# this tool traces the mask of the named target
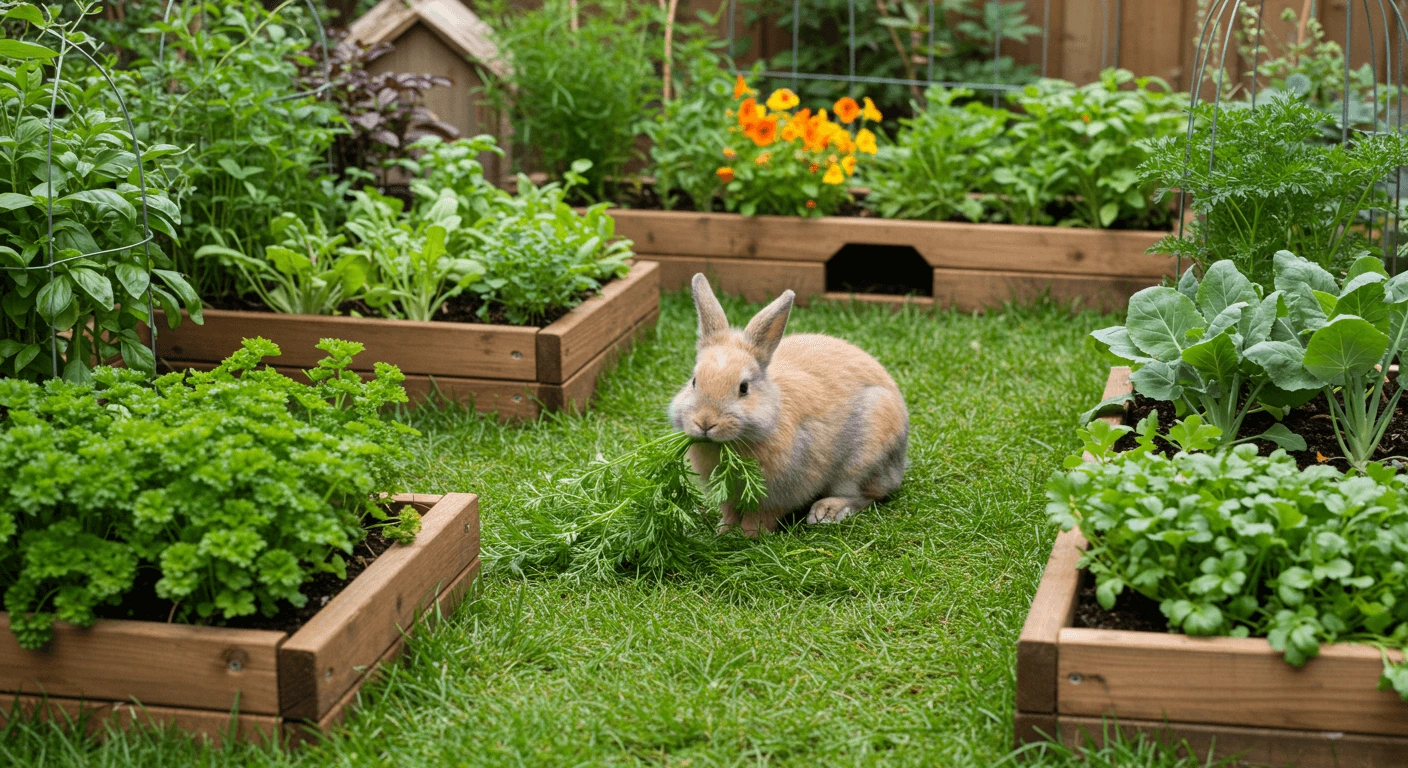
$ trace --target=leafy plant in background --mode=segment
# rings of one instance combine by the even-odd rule
[[[1003,46],[1021,44],[1042,31],[1030,23],[1023,3],[976,0],[945,0],[935,6],[932,49],[927,4],[910,0],[882,0],[874,5],[855,3],[856,75],[914,80],[929,79],[929,55],[934,56],[933,80],[945,82],[1023,84],[1035,78],[1036,67],[1016,64],[1011,56],[1001,56],[994,74],[994,40],[1000,35]],[[850,5],[843,0],[808,0],[800,6],[799,30],[803,44],[799,46],[797,70],[804,73],[844,73],[850,71]],[[790,37],[794,23],[790,0],[755,0],[744,4],[743,28],[768,20]],[[871,94],[886,113],[899,113],[922,96],[919,86],[877,85]],[[846,84],[805,80],[797,86],[806,101],[831,101],[849,93]],[[792,70],[792,51],[785,50],[773,56],[767,68],[781,72]]]
[[[1221,259],[1232,260],[1241,272],[1264,287],[1273,284],[1273,253],[1291,251],[1329,271],[1344,271],[1362,252],[1379,253],[1370,237],[1376,216],[1381,230],[1385,211],[1394,205],[1378,184],[1408,162],[1408,139],[1386,134],[1356,135],[1349,144],[1326,145],[1319,140],[1326,119],[1316,109],[1291,98],[1269,98],[1252,109],[1203,105],[1195,110],[1196,123],[1190,148],[1186,138],[1162,138],[1150,143],[1150,159],[1142,169],[1144,180],[1160,184],[1159,201],[1178,188],[1186,192],[1197,215],[1184,237],[1170,236],[1156,244],[1154,251],[1188,259],[1205,269]],[[1216,115],[1215,145],[1211,128]]]
[[[208,245],[197,251],[196,258],[212,258],[237,271],[261,302],[276,313],[334,315],[343,303],[357,298],[366,281],[369,266],[365,256],[340,249],[344,236],[330,234],[320,217],[315,213],[312,228],[292,213],[283,213],[270,223],[271,235],[280,241],[265,248],[264,259],[217,245]]]
[[[895,140],[880,145],[876,156],[862,174],[869,191],[864,204],[886,218],[949,220],[959,216],[975,222],[983,220],[991,203],[978,194],[995,188],[994,175],[1006,168],[999,160],[1011,150],[1006,128],[1014,113],[971,100],[975,92],[965,89],[947,89],[936,86],[927,91],[924,106],[914,105],[915,117],[900,120]]]
[[[507,193],[485,178],[483,165],[477,157],[486,153],[503,155],[493,136],[484,135],[447,142],[435,135],[427,135],[410,145],[408,156],[389,161],[388,165],[403,169],[410,177],[409,185],[414,199],[433,206],[443,190],[452,190],[458,201],[458,213],[471,224],[495,213],[497,203],[507,197]]]
[[[1304,403],[1310,394],[1298,398],[1293,392],[1306,387],[1291,386],[1284,392],[1274,382],[1285,381],[1262,366],[1276,367],[1276,362],[1256,354],[1271,338],[1284,339],[1285,324],[1279,324],[1287,300],[1279,291],[1266,296],[1230,262],[1218,262],[1199,282],[1191,269],[1184,274],[1177,289],[1161,286],[1144,289],[1131,297],[1125,325],[1105,328],[1091,335],[1113,358],[1134,368],[1130,379],[1136,393],[1157,400],[1176,403],[1181,414],[1193,414],[1219,431],[1216,446],[1225,447],[1258,438],[1272,441],[1286,449],[1304,450],[1306,442],[1278,422],[1256,436],[1238,437],[1247,414],[1264,410],[1280,417],[1282,406]],[[1082,417],[1086,423],[1112,406],[1121,406],[1132,397],[1126,394],[1104,401]]]
[[[1147,229],[1166,228],[1173,217],[1168,205],[1156,206],[1151,201],[1156,184],[1139,176],[1138,168],[1147,158],[1145,142],[1178,135],[1186,125],[1187,96],[1172,93],[1166,81],[1151,77],[1137,77],[1127,70],[1106,69],[1098,81],[1080,87],[1062,80],[1041,80],[1010,96],[1024,117],[1014,122],[1011,131],[1015,145],[1012,161],[1033,164],[1047,177],[1060,179],[1051,191],[1071,202],[1073,213],[1060,224],[1105,229],[1119,222]],[[997,176],[999,187],[1005,186],[1002,173]]]
[[[687,77],[678,87],[677,96],[666,104],[653,120],[643,123],[642,130],[651,141],[649,174],[656,179],[655,189],[664,208],[668,211],[689,203],[696,210],[711,210],[724,182],[715,172],[731,139],[730,123],[719,118],[735,105],[734,80],[722,66],[722,60],[706,45],[696,44],[693,49],[681,54]],[[686,196],[686,200],[680,200],[680,192]]]
[[[1380,258],[1365,255],[1354,262],[1341,282],[1313,262],[1284,251],[1275,255],[1275,283],[1287,311],[1277,322],[1283,328],[1274,337],[1247,350],[1248,356],[1260,361],[1278,387],[1322,392],[1329,405],[1331,419],[1340,448],[1351,466],[1363,470],[1371,461],[1391,420],[1403,391],[1396,383],[1390,391],[1385,374],[1408,346],[1408,274],[1389,278]]]
[[[203,3],[173,4],[169,22],[160,21],[164,5],[156,2],[136,9],[151,15],[145,34],[166,34],[162,58],[137,60],[127,95],[147,142],[156,137],[190,150],[175,157],[189,182],[177,191],[184,216],[182,246],[175,254],[177,266],[190,275],[207,300],[236,292],[235,280],[214,260],[194,258],[202,246],[217,245],[252,254],[273,243],[267,223],[286,211],[308,221],[318,214],[332,226],[342,222],[343,192],[330,178],[329,149],[340,130],[336,105],[311,95],[290,99],[303,89],[298,66],[311,64],[302,54],[313,45],[304,32],[312,26],[301,6],[284,2],[271,11],[255,0],[215,0]]]
[[[486,91],[498,108],[507,110],[522,151],[516,156],[560,178],[578,158],[591,161],[589,181],[580,191],[604,199],[606,179],[617,176],[635,153],[635,141],[648,105],[661,92],[654,66],[662,51],[654,27],[659,12],[650,4],[629,3],[624,0],[593,0],[579,4],[561,0],[549,0],[539,10],[507,12],[503,7],[486,9],[491,17],[498,17],[499,46],[512,64],[512,76],[503,80],[485,75]]]
[[[839,98],[833,105],[836,120],[832,120],[824,109],[799,108],[800,98],[789,89],[778,89],[760,103],[759,96],[739,74],[734,85],[735,110],[724,118],[734,120],[729,144],[722,151],[726,161],[715,171],[724,185],[724,202],[727,209],[748,216],[759,214],[818,216],[833,213],[850,198],[846,180],[856,172],[859,157],[878,153],[877,135],[867,126],[880,121],[883,116],[867,96],[862,104],[850,97]]]
[[[87,384],[53,380],[42,385],[0,378],[0,582],[12,629],[22,647],[37,648],[47,641],[55,619],[89,627],[103,606],[117,605],[133,592],[139,570],[156,571],[155,598],[170,603],[170,616],[183,621],[216,622],[255,614],[274,615],[283,604],[304,605],[300,587],[318,572],[345,574],[344,557],[365,534],[364,519],[375,525],[390,523],[403,538],[415,525],[375,509],[375,494],[392,491],[405,457],[404,440],[413,430],[377,417],[382,406],[407,401],[398,369],[378,362],[374,379],[365,382],[349,367],[361,344],[326,339],[317,346],[329,354],[310,374],[311,385],[300,384],[259,363],[280,351],[273,343],[256,338],[211,372],[167,374],[151,384],[137,371],[100,367]]]
[[[107,84],[72,51],[56,84],[47,65],[57,54],[49,45],[89,45],[82,36],[31,4],[19,4],[6,10],[6,20],[34,32],[36,42],[0,38],[0,213],[0,354],[0,374],[31,380],[52,376],[55,356],[65,379],[87,382],[92,365],[119,357],[131,368],[152,372],[156,361],[137,333],[137,325],[148,320],[148,288],[155,303],[165,308],[174,327],[183,304],[200,323],[200,299],[157,242],[130,247],[146,239],[145,225],[175,241],[181,215],[166,193],[161,173],[140,174],[132,138],[121,115],[107,112]],[[177,151],[172,145],[143,145],[143,163],[150,172],[152,161]],[[49,105],[57,95],[57,103],[50,164]],[[148,184],[144,197],[138,181]],[[51,207],[53,240],[49,240]]]
[[[1072,460],[1074,468],[1054,474],[1047,484],[1047,516],[1066,531],[1078,527],[1091,544],[1079,563],[1096,576],[1098,602],[1109,610],[1127,588],[1158,602],[1172,629],[1192,635],[1263,636],[1296,667],[1319,654],[1321,643],[1354,642],[1385,648],[1408,646],[1408,572],[1399,560],[1408,548],[1408,478],[1374,463],[1349,476],[1326,464],[1301,471],[1283,450],[1259,457],[1255,446],[1245,445],[1210,455],[1183,450],[1170,458],[1153,450],[1150,430],[1141,425],[1138,449],[1117,454],[1112,447],[1131,428],[1096,421],[1081,433],[1091,461]],[[1408,666],[1390,663],[1386,653],[1380,689],[1392,689],[1408,701]]]
[[[537,488],[521,514],[514,516],[484,548],[484,558],[494,565],[529,574],[557,573],[572,579],[609,579],[626,571],[652,575],[693,570],[716,543],[714,524],[701,511],[715,508],[732,498],[741,510],[754,510],[767,493],[758,463],[731,444],[720,444],[721,462],[702,490],[685,454],[694,441],[684,433],[670,433],[611,460],[600,458],[578,477],[549,480],[546,487]]]

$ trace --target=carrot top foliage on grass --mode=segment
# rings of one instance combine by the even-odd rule
[[[503,568],[485,575],[476,594],[438,629],[416,636],[388,679],[364,689],[359,712],[323,744],[290,752],[243,746],[209,751],[175,735],[123,734],[100,745],[25,723],[0,734],[0,764],[27,766],[569,766],[898,765],[993,766],[1010,755],[1016,639],[1055,535],[1044,516],[1044,482],[1075,445],[1075,418],[1101,392],[1106,372],[1083,338],[1113,319],[1046,307],[974,316],[825,303],[793,310],[789,331],[834,333],[873,353],[894,374],[911,411],[910,468],[895,497],[837,526],[792,525],[712,559],[710,569],[598,580],[523,577]],[[693,365],[695,318],[688,295],[665,296],[658,329],[603,378],[595,410],[584,416],[551,415],[530,424],[505,425],[459,408],[416,408],[404,414],[420,434],[406,487],[421,492],[479,492],[485,536],[529,515],[527,505],[544,484],[581,475],[597,456],[618,457],[668,431],[664,408]],[[1105,764],[1175,766],[1177,759],[1160,750],[1130,747]],[[1073,757],[1055,753],[1019,755],[1003,765],[1077,765]],[[725,299],[729,316],[745,319],[755,307]]]

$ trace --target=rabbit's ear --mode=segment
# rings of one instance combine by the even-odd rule
[[[756,348],[759,363],[764,366],[768,364],[783,336],[788,317],[793,304],[795,293],[789,289],[757,314],[748,324],[744,332],[745,339]]]
[[[698,316],[698,342],[701,347],[714,335],[728,329],[728,321],[720,303],[715,296],[706,277],[701,273],[696,273],[692,281],[693,296]]]

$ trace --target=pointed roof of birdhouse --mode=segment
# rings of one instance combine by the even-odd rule
[[[481,64],[497,76],[506,77],[512,70],[501,56],[490,27],[459,0],[382,0],[378,4],[351,24],[348,29],[348,39],[368,46],[384,42],[394,43],[401,35],[417,23],[423,24],[450,48],[471,61]]]

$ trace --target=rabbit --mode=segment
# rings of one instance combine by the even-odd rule
[[[783,335],[795,295],[789,289],[758,313],[743,330],[732,329],[704,274],[695,274],[691,285],[698,317],[697,357],[693,375],[668,406],[672,426],[699,440],[689,450],[690,463],[701,478],[708,478],[719,460],[718,443],[735,442],[759,462],[766,482],[766,496],[756,512],[739,515],[731,500],[723,505],[720,533],[738,525],[751,538],[762,530],[775,531],[780,518],[809,504],[808,524],[841,522],[899,488],[906,466],[908,412],[894,379],[874,357],[843,340],[819,334]]]

